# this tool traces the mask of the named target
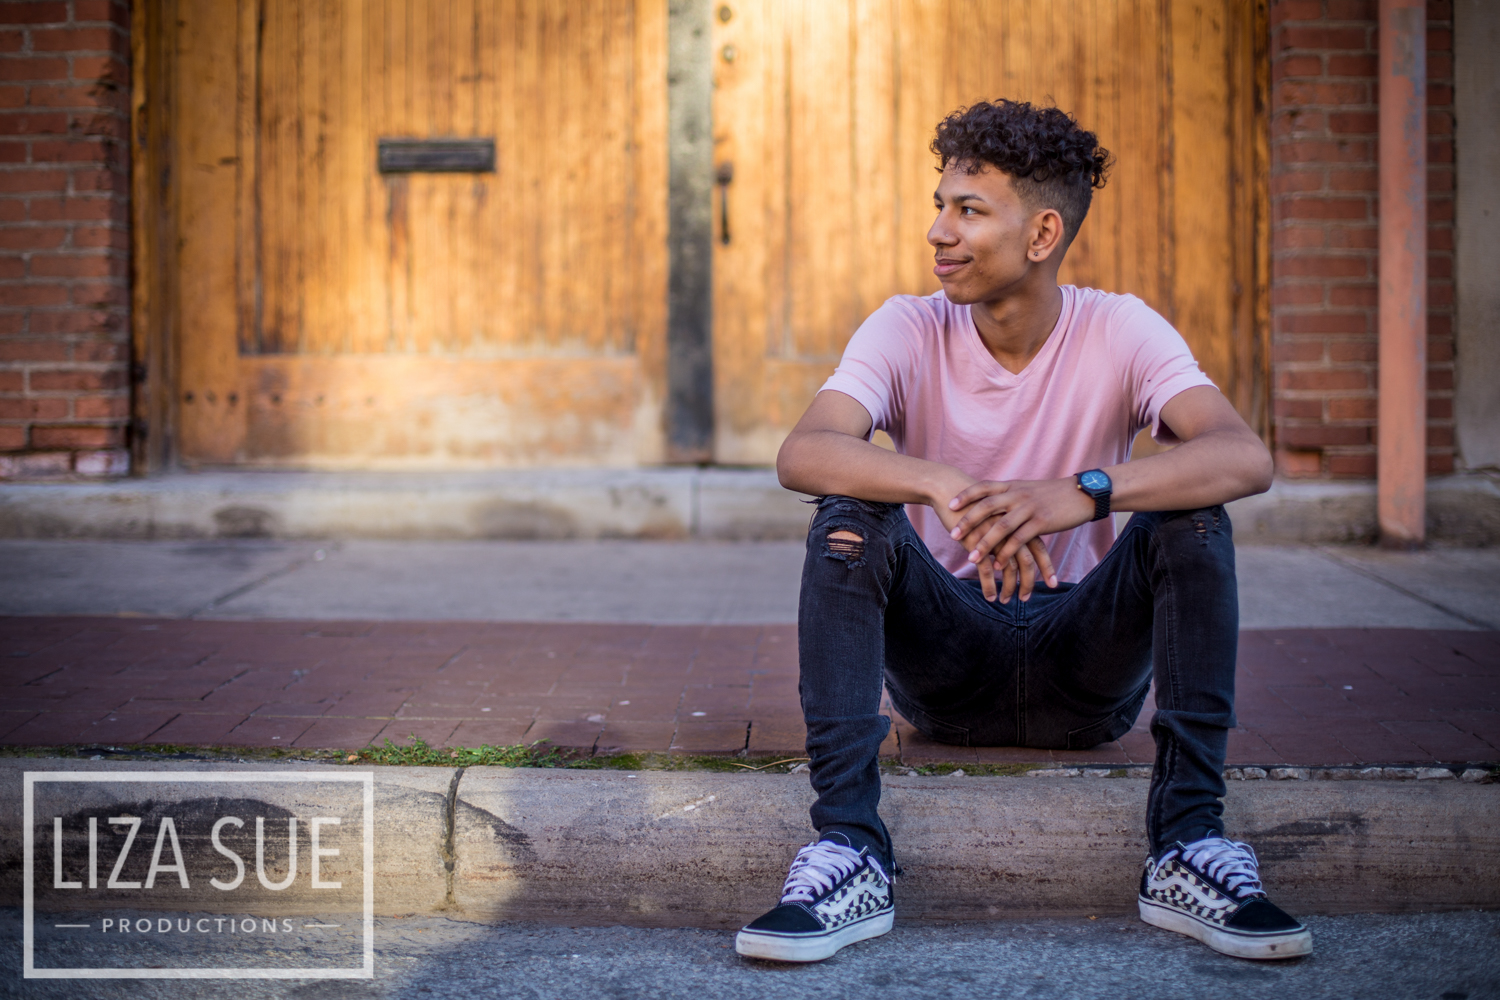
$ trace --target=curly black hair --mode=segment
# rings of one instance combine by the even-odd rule
[[[1110,153],[1099,145],[1096,135],[1079,127],[1075,119],[1061,109],[1002,99],[995,102],[980,102],[952,113],[938,125],[929,149],[941,158],[940,170],[952,163],[973,175],[989,164],[1010,176],[1021,201],[1031,209],[1054,208],[1061,215],[1069,244],[1083,222],[1091,202],[1093,189],[1104,186],[1111,161]]]

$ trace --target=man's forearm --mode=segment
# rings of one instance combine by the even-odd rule
[[[778,456],[777,467],[780,482],[787,489],[811,495],[843,495],[876,502],[928,504],[944,503],[974,480],[953,467],[892,452],[851,435],[833,431],[808,431],[789,436]]]
[[[1265,447],[1251,434],[1232,431],[1210,431],[1163,453],[1106,469],[1114,484],[1111,502],[1112,509],[1124,511],[1148,511],[1192,509],[1219,504],[1266,491],[1270,486],[1273,467]]]

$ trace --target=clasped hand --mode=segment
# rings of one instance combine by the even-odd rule
[[[1074,528],[1093,519],[1094,501],[1079,490],[1073,477],[1054,480],[1001,482],[989,481],[975,482],[955,495],[944,508],[934,507],[951,536],[968,550],[969,562],[976,565],[986,601],[997,600],[996,575],[1001,576],[998,601],[1004,605],[1016,594],[1026,602],[1039,579],[1051,587],[1057,586],[1057,575],[1040,536]]]

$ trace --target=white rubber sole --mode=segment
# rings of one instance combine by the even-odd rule
[[[1286,959],[1308,955],[1312,952],[1312,938],[1309,930],[1277,934],[1247,934],[1224,930],[1200,920],[1189,914],[1138,898],[1139,913],[1143,921],[1154,926],[1194,938],[1218,952],[1235,957],[1256,960]]]
[[[847,945],[886,934],[893,928],[894,910],[889,910],[826,934],[813,936],[778,934],[768,932],[741,930],[736,937],[735,950],[742,956],[774,961],[803,963],[820,961],[828,958]]]

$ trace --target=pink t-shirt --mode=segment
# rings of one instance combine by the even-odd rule
[[[951,465],[979,479],[1001,481],[1059,478],[1124,462],[1135,434],[1148,424],[1157,440],[1174,440],[1160,421],[1161,407],[1185,389],[1214,384],[1199,369],[1183,339],[1167,321],[1137,297],[1063,285],[1063,306],[1056,326],[1035,358],[1019,375],[1007,371],[984,348],[967,306],[952,305],[941,291],[925,297],[893,296],[865,321],[851,339],[836,371],[822,387],[851,395],[869,411],[875,429],[885,430],[901,453]],[[1051,536],[1045,540],[1061,581],[1080,581],[1106,553],[1115,535],[1109,518]],[[908,505],[908,516],[937,561],[960,577],[974,577],[977,571],[928,506]]]

